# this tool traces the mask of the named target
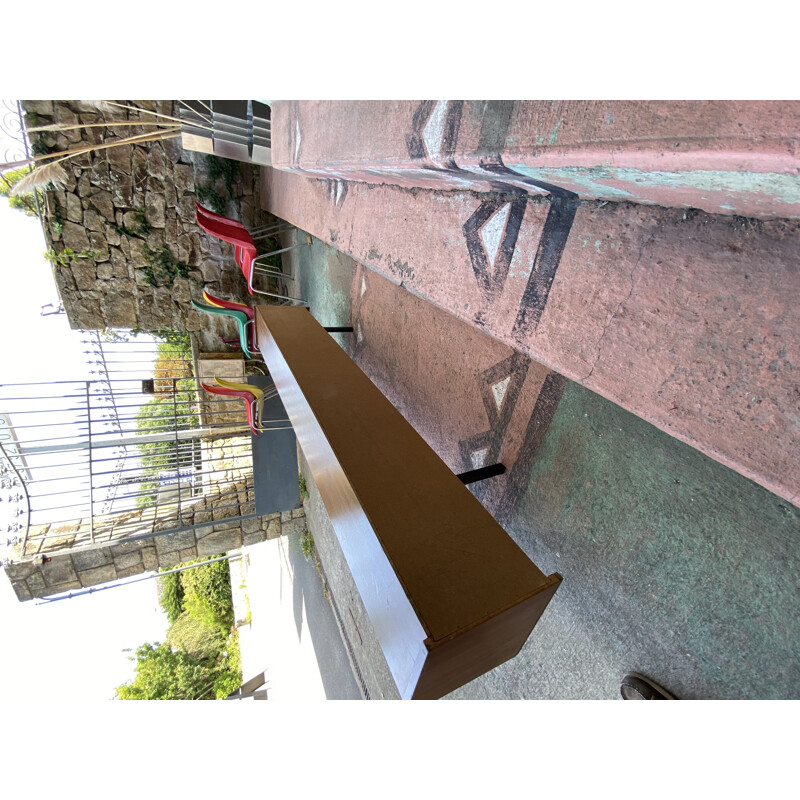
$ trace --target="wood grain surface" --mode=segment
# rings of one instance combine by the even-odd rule
[[[288,413],[400,693],[403,698],[435,698],[445,694],[517,654],[562,579],[559,575],[545,576],[305,308],[261,306],[256,309],[259,346]]]

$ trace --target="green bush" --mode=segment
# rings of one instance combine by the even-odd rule
[[[203,204],[211,208],[211,210],[219,214],[226,214],[227,201],[210,186],[197,185],[196,192]]]
[[[307,530],[303,532],[300,541],[300,548],[303,555],[306,560],[312,557],[315,557],[315,543],[312,534]]]
[[[184,592],[179,573],[170,573],[158,577],[162,584],[163,590],[159,601],[162,608],[165,612],[170,624],[174,624],[180,616],[184,610]]]
[[[224,698],[242,684],[242,678],[238,631],[231,631],[234,617],[228,562],[223,560],[160,576],[165,585],[160,602],[170,618],[171,624],[165,644],[143,644],[136,652],[136,679],[116,689],[119,699],[205,699]],[[202,562],[207,559],[199,559],[181,566]]]
[[[243,680],[242,673],[238,631],[232,631],[225,644],[224,655],[219,663],[217,677],[214,684],[215,695],[217,699],[222,699],[241,686]]]
[[[188,594],[185,599],[185,609],[187,613],[200,623],[206,626],[217,628],[222,634],[227,633],[233,623],[232,615],[220,615],[204,597],[194,594]]]
[[[190,605],[197,605],[195,598],[200,600],[211,609],[216,616],[222,620],[233,619],[233,604],[228,561],[219,561],[184,571],[180,573],[185,596],[184,603],[185,610],[190,610]]]
[[[173,647],[180,648],[186,652],[194,659],[201,661],[208,660],[215,662],[220,658],[226,643],[225,634],[215,625],[209,625],[198,619],[189,612],[184,612],[173,623],[167,635],[167,642]]]
[[[213,687],[218,675],[211,664],[194,659],[182,650],[173,650],[168,643],[158,644],[144,644],[136,650],[136,676],[133,681],[117,687],[116,695],[119,700],[175,700],[214,699],[208,692],[209,687]]]
[[[233,184],[240,171],[238,162],[233,160],[209,154],[205,158],[208,171],[209,179],[213,182],[220,178],[224,179],[225,184],[229,195],[233,197]]]
[[[11,195],[11,189],[15,183],[29,174],[31,169],[27,166],[3,173],[0,182],[0,195],[8,198],[10,207],[23,211],[26,215],[33,216],[37,215],[35,204],[32,196],[15,196]],[[41,190],[37,188],[36,193],[39,200],[40,208],[44,208],[44,196]],[[34,190],[29,194],[32,195]]]

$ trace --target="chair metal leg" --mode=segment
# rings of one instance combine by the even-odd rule
[[[255,294],[263,295],[277,298],[283,300],[294,301],[306,306],[311,305],[306,301],[301,299],[263,290],[259,290],[254,288],[251,283],[250,287],[251,291]]]
[[[266,223],[252,228],[252,231],[257,231],[257,232],[269,229],[281,227],[291,226],[292,224],[284,220],[279,221],[270,223]]]
[[[300,247],[307,246],[300,244],[276,250],[269,253],[259,255],[253,260],[253,264],[256,264],[260,259],[268,257],[286,252]]]
[[[285,226],[281,227],[276,227],[264,229],[256,229],[250,232],[251,239],[256,240],[264,238],[293,230],[295,226]]]
[[[271,277],[295,280],[291,275],[273,267],[266,267],[258,266],[257,262],[262,259],[305,246],[298,244],[260,255],[253,259],[250,271],[249,287],[252,293],[274,297],[285,300],[296,302],[308,307],[311,305],[306,301],[301,299],[263,290],[256,289],[253,285],[254,278],[256,273],[263,274]],[[306,247],[310,244],[309,240],[305,245]]]
[[[285,272],[277,267],[265,266],[267,267],[252,267],[257,272],[261,272],[270,273],[274,275],[283,275],[288,278],[292,276],[287,272]]]

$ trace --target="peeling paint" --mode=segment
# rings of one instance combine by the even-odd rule
[[[624,200],[633,198],[631,193],[621,188],[598,183],[597,179],[607,177],[603,175],[598,175],[597,170],[603,168],[578,168],[544,169],[529,167],[523,164],[509,164],[510,169],[526,177],[557,185],[565,179],[580,193],[590,196]]]
[[[563,122],[565,121],[564,118],[560,118],[551,132],[548,140],[550,145],[555,145],[557,142],[558,131]]]
[[[649,189],[693,189],[703,191],[716,191],[734,195],[759,196],[765,201],[775,200],[783,203],[800,205],[800,176],[775,173],[764,173],[697,170],[677,172],[652,171],[604,166],[590,167],[536,168],[517,163],[508,165],[513,171],[530,178],[559,185],[568,184],[592,197],[614,199],[636,199],[635,191],[638,187]],[[735,211],[737,206],[728,203],[719,206],[726,210]]]

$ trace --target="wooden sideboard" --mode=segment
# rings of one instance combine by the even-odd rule
[[[562,580],[560,574],[544,575],[455,475],[304,307],[258,306],[255,311],[259,346],[292,424],[402,699],[436,699],[517,655]]]

